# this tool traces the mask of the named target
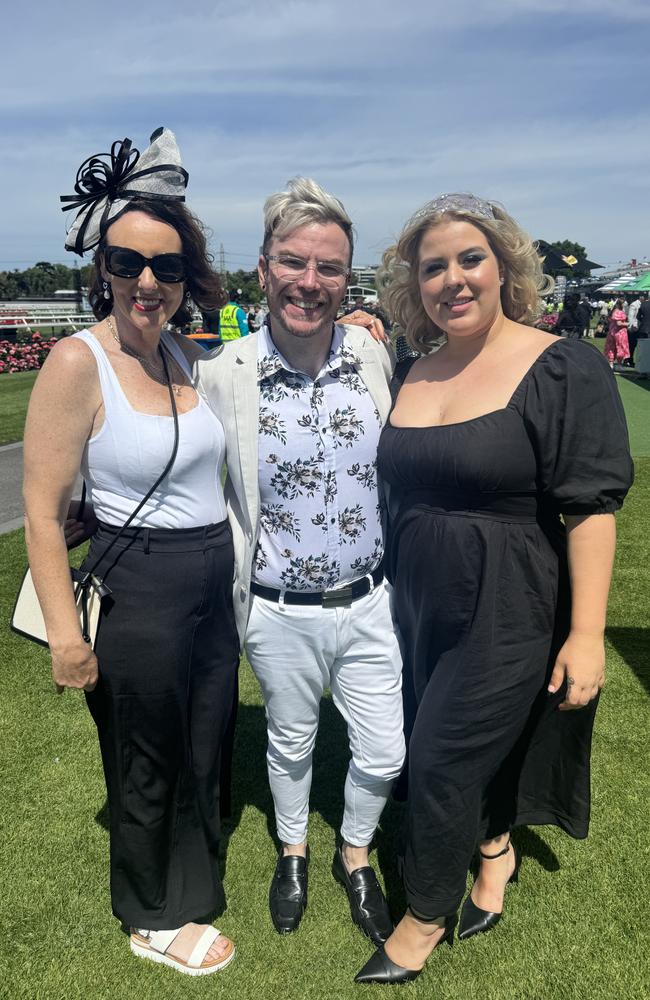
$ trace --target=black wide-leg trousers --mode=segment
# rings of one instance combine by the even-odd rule
[[[219,823],[219,779],[222,743],[232,717],[239,649],[232,603],[233,556],[232,537],[227,521],[215,525],[181,530],[128,529],[96,570],[113,593],[104,601],[96,645],[100,682],[86,698],[98,731],[110,811],[110,876],[113,913],[126,924],[149,929],[171,929],[219,910],[225,902],[218,867]],[[118,530],[101,524],[84,565],[88,569]]]

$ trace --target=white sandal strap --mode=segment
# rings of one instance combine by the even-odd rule
[[[166,952],[173,942],[179,935],[182,928],[167,930],[155,930],[149,931],[146,938],[147,942],[152,949],[163,954]]]
[[[210,948],[214,942],[220,935],[220,931],[212,926],[207,926],[195,946],[187,961],[187,965],[192,968],[197,968],[201,966]]]

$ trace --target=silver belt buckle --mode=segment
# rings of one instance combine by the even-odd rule
[[[323,608],[348,607],[352,604],[352,586],[348,585],[340,589],[323,593],[321,600]]]

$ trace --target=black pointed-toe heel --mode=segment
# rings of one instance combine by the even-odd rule
[[[383,944],[371,957],[361,970],[357,974],[354,979],[354,983],[367,984],[395,984],[408,982],[417,978],[422,970],[414,970],[403,968],[392,961],[386,954]]]
[[[355,977],[354,982],[362,984],[397,984],[409,982],[417,978],[422,970],[406,969],[393,962],[385,952],[383,944],[371,957]],[[435,946],[435,950],[442,944],[446,942],[452,948],[454,931],[457,923],[457,916],[455,913],[445,918],[444,932]]]
[[[486,932],[493,928],[501,920],[501,913],[496,913],[480,909],[472,900],[470,893],[463,904],[460,916],[458,936],[459,940],[465,940],[478,933]],[[505,848],[494,855],[489,855],[479,852],[482,858],[486,860],[493,860],[506,854],[511,846],[515,857],[515,867],[509,879],[507,884],[518,882],[521,857],[514,844],[509,840]]]

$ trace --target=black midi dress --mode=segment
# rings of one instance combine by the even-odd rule
[[[554,660],[569,631],[570,605],[565,529],[559,516],[611,513],[620,507],[633,478],[626,426],[617,387],[608,365],[596,349],[579,341],[557,340],[538,357],[504,408],[460,423],[428,427],[385,427],[379,444],[379,470],[390,491],[391,522],[388,539],[388,572],[394,587],[396,616],[403,639],[406,723],[409,740],[407,836],[404,869],[406,895],[412,910],[430,919],[456,911],[464,892],[467,869],[478,843],[521,824],[557,824],[577,839],[587,836],[590,804],[589,758],[596,701],[579,711],[558,712],[565,688],[552,697],[545,691]],[[405,362],[395,377],[394,397],[411,364]]]

